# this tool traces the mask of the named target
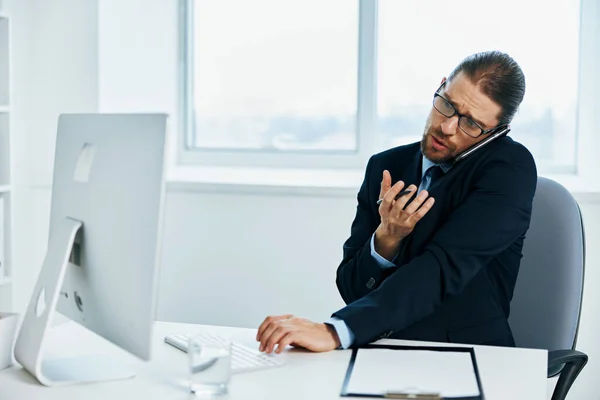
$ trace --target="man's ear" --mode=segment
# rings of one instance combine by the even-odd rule
[[[440,87],[445,81],[446,83],[447,78],[445,77],[443,77],[440,83]]]

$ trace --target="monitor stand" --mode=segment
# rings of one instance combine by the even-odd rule
[[[45,259],[23,320],[15,346],[15,359],[44,386],[56,386],[126,379],[134,377],[135,373],[119,362],[103,356],[88,356],[43,360],[43,354],[46,334],[53,318],[69,261],[69,257],[78,231],[83,228],[83,222],[66,217],[51,234]]]

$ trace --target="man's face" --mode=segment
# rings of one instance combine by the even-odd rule
[[[456,156],[487,137],[487,135],[481,135],[475,139],[461,130],[457,123],[459,118],[456,114],[448,119],[433,107],[427,119],[421,144],[421,148],[424,156],[434,163],[443,163],[452,161]],[[460,72],[452,81],[441,80],[446,82],[442,89],[440,94],[452,104],[459,114],[469,117],[476,122],[485,130],[491,129],[499,125],[498,117],[501,112],[501,107],[480,91],[481,90]]]

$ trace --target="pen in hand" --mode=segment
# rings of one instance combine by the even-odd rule
[[[394,200],[398,200],[401,197],[412,192],[412,190],[408,189],[406,189],[396,195],[394,199]],[[379,206],[383,201],[383,198],[377,201],[377,205]]]

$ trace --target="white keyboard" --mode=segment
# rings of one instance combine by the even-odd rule
[[[255,350],[241,344],[232,342],[232,373],[244,372],[268,368],[283,366],[284,362],[275,358],[276,356],[260,352],[258,349]],[[187,352],[188,344],[188,335],[180,334],[173,334],[165,337],[165,342],[182,351]],[[193,335],[199,338],[204,342],[208,344],[221,342],[225,339],[219,336],[204,333],[199,335]]]

